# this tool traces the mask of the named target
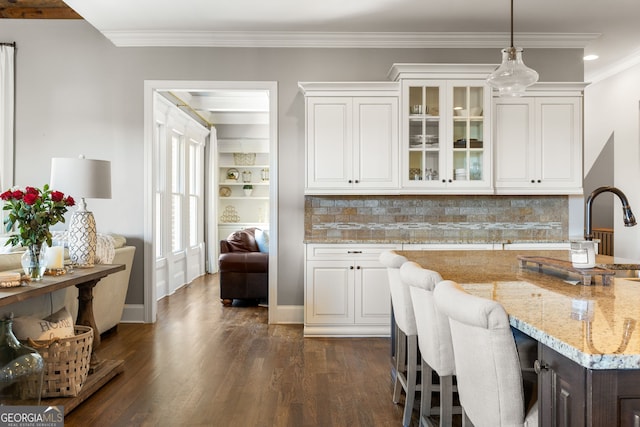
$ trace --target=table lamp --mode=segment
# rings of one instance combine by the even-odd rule
[[[68,233],[69,257],[76,267],[94,267],[97,242],[97,230],[93,213],[87,210],[85,198],[96,198],[107,199],[111,198],[111,170],[109,161],[88,159],[82,156],[78,158],[52,158],[50,187],[54,190],[60,191],[76,199],[77,209],[73,213],[69,222]]]

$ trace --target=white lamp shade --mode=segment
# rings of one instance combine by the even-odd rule
[[[111,170],[109,161],[88,159],[81,157],[79,158],[52,158],[51,171],[50,187],[54,190],[60,191],[75,198],[92,198],[107,199],[111,198]]]

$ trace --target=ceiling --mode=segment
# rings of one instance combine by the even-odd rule
[[[205,126],[224,124],[268,123],[269,113],[269,96],[267,90],[246,90],[234,89],[220,90],[183,91],[179,90],[165,91],[158,91],[164,97]]]
[[[334,0],[233,0],[134,0],[64,0],[72,8],[117,45],[181,45],[334,46],[399,47],[444,46],[505,47],[508,43],[509,20],[510,16],[508,0]],[[589,81],[640,56],[640,2],[636,0],[518,0],[514,6],[516,45],[524,48],[538,46],[563,47],[569,45],[584,47],[586,53],[597,53],[601,59],[585,63],[585,78]]]
[[[485,0],[481,2],[470,0],[234,0],[108,0],[63,0],[76,12],[118,46],[238,46],[319,47],[506,47],[509,39],[509,0]],[[640,61],[640,2],[636,0],[516,0],[514,7],[515,45],[519,47],[584,47],[586,53],[598,53],[599,60],[585,62],[585,81],[595,81]],[[55,13],[62,14],[61,0],[0,0],[0,15],[5,16],[12,9],[24,14],[33,10],[50,8],[51,18]]]

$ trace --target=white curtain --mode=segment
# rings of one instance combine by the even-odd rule
[[[4,191],[13,185],[14,129],[15,67],[15,46],[11,45],[0,45],[0,192]]]

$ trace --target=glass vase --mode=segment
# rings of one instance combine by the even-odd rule
[[[41,280],[44,275],[47,265],[45,253],[45,246],[41,243],[28,246],[26,252],[22,255],[21,262],[25,274],[31,278],[31,280],[37,281]]]
[[[21,344],[12,332],[13,314],[1,317],[0,322],[0,404],[4,405],[11,404],[40,404],[40,400],[44,370],[44,361],[42,357],[35,349]]]

